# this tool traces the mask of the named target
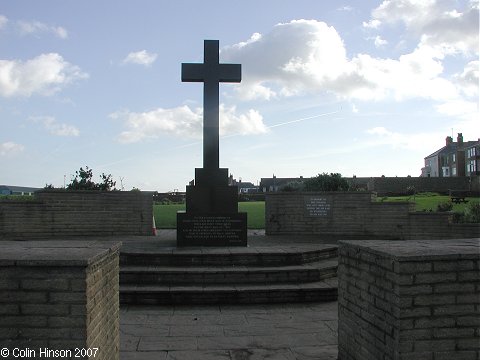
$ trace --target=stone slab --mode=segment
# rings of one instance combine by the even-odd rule
[[[386,256],[400,260],[424,260],[435,259],[437,260],[457,258],[480,258],[480,239],[476,239],[430,240],[398,241],[361,240],[355,241],[340,241],[340,244],[347,244],[352,247],[360,249],[368,249],[368,252]]]
[[[4,241],[0,242],[0,265],[9,266],[17,265],[28,266],[87,266],[94,263],[99,259],[103,258],[106,254],[120,250],[121,242],[109,240],[103,241],[96,241],[56,240],[54,241]]]

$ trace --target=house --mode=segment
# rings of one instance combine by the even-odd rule
[[[249,182],[242,182],[242,181],[241,177],[238,181],[232,177],[234,175],[230,175],[228,183],[229,186],[237,186],[238,188],[238,194],[243,193],[241,194],[250,193],[254,193],[258,192],[258,186],[255,186],[253,183]]]
[[[40,188],[26,187],[14,186],[4,185],[0,185],[0,195],[34,195],[32,194],[36,191],[41,189]]]
[[[466,176],[480,175],[480,138],[479,140],[470,144],[465,147],[465,162]]]
[[[421,177],[456,177],[469,176],[473,174],[478,174],[478,166],[479,142],[480,140],[464,142],[462,133],[458,133],[456,142],[454,142],[452,137],[447,136],[445,146],[435,152],[424,158],[425,165],[422,169]]]
[[[289,183],[296,182],[303,182],[304,180],[303,175],[298,178],[277,178],[274,174],[272,178],[261,178],[260,184],[259,187],[260,192],[275,192],[277,191]]]

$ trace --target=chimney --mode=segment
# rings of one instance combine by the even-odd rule
[[[463,137],[462,133],[458,133],[457,136],[457,143],[459,147],[462,147],[463,145]]]
[[[451,136],[447,136],[446,139],[446,146],[448,146],[453,143],[453,138]]]

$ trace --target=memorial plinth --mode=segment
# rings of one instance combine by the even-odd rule
[[[238,187],[228,185],[228,169],[219,167],[219,82],[241,82],[241,65],[235,64],[219,64],[219,42],[215,40],[204,40],[204,64],[182,64],[182,82],[204,82],[204,95],[203,160],[203,168],[195,168],[195,184],[187,186],[186,193],[186,212],[177,212],[177,246],[247,246],[247,213],[238,213]]]

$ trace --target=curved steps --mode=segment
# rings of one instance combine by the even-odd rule
[[[190,266],[200,265],[205,266],[238,266],[243,265],[247,266],[290,265],[301,264],[318,260],[331,258],[337,256],[337,246],[333,245],[319,245],[314,247],[310,246],[305,246],[297,248],[274,247],[242,248],[169,248],[146,252],[141,249],[135,251],[134,249],[122,250],[120,254],[120,263],[129,265]]]
[[[303,302],[312,301],[333,301],[337,299],[336,271],[337,267],[337,247],[333,245],[319,245],[306,247],[224,248],[215,248],[201,249],[197,248],[167,249],[146,252],[129,250],[120,253],[120,301],[124,304],[210,304]]]

